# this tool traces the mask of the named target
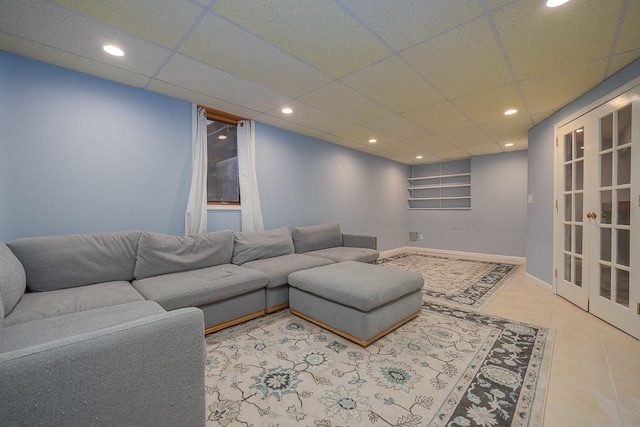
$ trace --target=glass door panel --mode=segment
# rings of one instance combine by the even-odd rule
[[[563,236],[561,272],[558,277],[562,283],[557,286],[561,295],[585,309],[588,301],[588,290],[585,286],[588,275],[587,267],[583,261],[584,254],[584,233],[585,179],[587,175],[585,171],[585,127],[575,123],[563,129],[561,149],[562,168],[561,199],[559,216],[562,218]]]
[[[635,336],[640,338],[640,317],[636,313],[636,305],[640,300],[640,282],[634,286],[632,279],[638,267],[634,263],[640,259],[637,253],[640,247],[633,242],[639,238],[637,230],[638,206],[634,206],[635,200],[640,206],[640,196],[638,192],[639,169],[637,147],[640,127],[638,123],[639,107],[637,101],[640,89],[635,88],[635,96],[628,95],[626,103],[619,100],[611,102],[593,110],[599,117],[600,128],[596,145],[595,156],[597,160],[597,186],[593,190],[598,196],[598,220],[594,221],[597,231],[592,234],[594,240],[589,243],[583,241],[583,245],[590,244],[595,259],[583,262],[593,262],[590,277],[589,311],[606,321]]]

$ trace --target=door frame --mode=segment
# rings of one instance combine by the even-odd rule
[[[587,312],[589,308],[589,295],[590,279],[589,274],[582,274],[582,286],[578,287],[570,283],[561,286],[561,282],[565,282],[562,276],[565,241],[564,229],[562,225],[565,221],[563,217],[566,208],[565,204],[563,183],[564,178],[559,172],[555,191],[557,195],[555,208],[554,229],[558,228],[560,235],[556,237],[562,240],[554,243],[554,290],[557,295],[564,293],[563,297]],[[591,222],[584,217],[591,208],[592,201],[589,194],[586,190],[591,185],[594,171],[592,165],[587,161],[590,157],[588,156],[589,148],[587,144],[589,138],[593,138],[596,128],[586,119],[580,116],[563,126],[558,126],[556,130],[558,134],[555,150],[558,161],[556,168],[564,171],[564,156],[559,156],[560,152],[564,153],[564,137],[567,133],[559,133],[560,129],[567,127],[571,129],[571,133],[575,136],[575,130],[581,128],[585,131],[583,133],[585,148],[582,159],[583,165],[583,184],[582,235],[582,267],[584,272],[585,261],[589,259],[590,254],[589,239]],[[575,207],[572,200],[571,210],[574,216],[571,222],[575,222]]]
[[[557,273],[559,269],[558,251],[562,252],[561,249],[563,241],[563,231],[562,227],[558,227],[559,218],[558,220],[559,211],[558,207],[559,199],[558,188],[560,176],[559,175],[559,165],[562,160],[558,155],[558,147],[556,144],[560,137],[558,129],[564,126],[604,104],[627,92],[635,87],[640,85],[640,76],[615,89],[572,114],[557,122],[554,126],[553,145],[554,143],[553,176],[553,192],[554,196],[553,215],[553,233],[552,256],[553,261],[552,266],[552,290],[557,295]]]
[[[582,117],[593,112],[598,114],[616,110],[616,101],[624,96],[624,104],[634,102],[636,110],[640,104],[640,78],[636,78],[624,86],[593,103],[589,107],[554,125],[554,190],[555,207],[553,225],[553,265],[554,271],[553,290],[557,295],[560,287],[565,294],[579,297],[583,296],[584,292],[578,293],[564,286],[560,286],[564,247],[564,211],[560,209],[564,201],[564,187],[562,187],[564,170],[564,156],[562,155],[564,146],[564,135],[567,131],[566,127],[570,128],[585,127],[585,147],[584,178],[588,179],[587,168],[587,150],[592,151],[594,147],[587,147],[586,128],[587,123]],[[572,302],[592,314],[612,324],[635,338],[640,340],[640,289],[633,283],[639,283],[640,274],[636,265],[629,278],[629,306],[622,311],[614,304],[613,308],[604,304],[590,279],[595,277],[596,264],[590,264],[586,275],[588,276],[586,293],[588,297],[586,304],[579,298]],[[640,210],[634,208],[636,194],[631,192],[631,224],[640,225]],[[640,135],[640,124],[637,118],[633,121],[632,134],[637,145],[637,139]],[[636,233],[631,233],[630,255],[636,254],[640,246],[632,237]],[[631,165],[633,174],[633,164],[637,165],[640,158],[640,153],[637,148],[632,151]],[[583,212],[593,208],[587,204],[587,192],[585,192]],[[587,239],[587,245],[594,249],[598,242]],[[587,227],[583,227],[583,240],[589,233]],[[593,178],[597,179],[599,172],[592,171]],[[592,298],[594,303],[594,310],[590,309]],[[638,182],[634,184],[637,192]],[[637,202],[640,206],[640,195]],[[591,163],[597,159],[592,157]],[[587,189],[586,181],[583,188]]]

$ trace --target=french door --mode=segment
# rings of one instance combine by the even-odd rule
[[[640,338],[640,250],[640,85],[557,129],[557,205],[555,249],[556,290],[559,295],[635,337]]]

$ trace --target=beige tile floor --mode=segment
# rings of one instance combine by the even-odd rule
[[[523,265],[510,280],[503,290],[484,308],[483,312],[548,327],[555,330],[555,338],[544,419],[544,427],[567,426],[640,426],[640,342],[596,317],[589,314],[548,290],[544,286],[527,276]]]

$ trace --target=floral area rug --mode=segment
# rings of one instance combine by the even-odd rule
[[[207,425],[216,426],[323,426],[541,426],[554,333],[548,329],[431,302],[425,302],[421,315],[367,347],[362,347],[295,316],[285,310],[207,336],[206,374]]]
[[[518,266],[511,264],[452,258],[408,252],[378,259],[378,265],[403,269],[419,273],[424,277],[423,298],[432,299],[466,308],[479,309],[483,308],[506,282]]]

